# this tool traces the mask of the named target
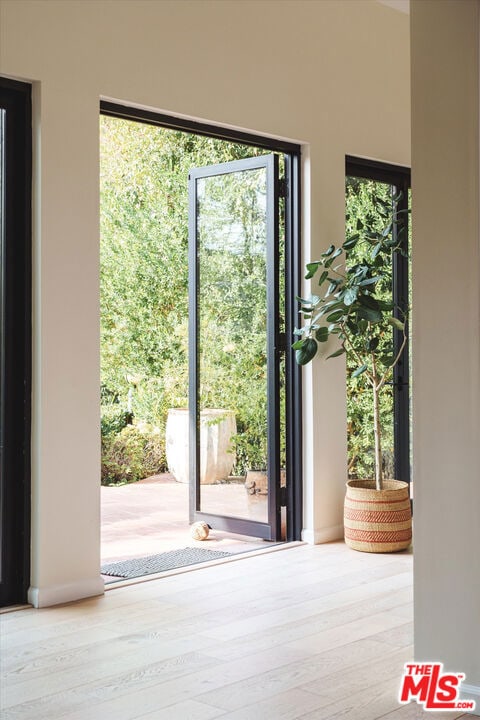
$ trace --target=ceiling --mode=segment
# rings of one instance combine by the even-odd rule
[[[409,15],[410,9],[410,0],[377,0],[382,4]]]

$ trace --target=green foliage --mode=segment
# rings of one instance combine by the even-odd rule
[[[121,407],[131,407],[135,418],[157,426],[164,433],[168,408],[188,405],[188,175],[191,168],[264,154],[265,150],[103,116],[101,120],[101,381]],[[222,407],[235,410],[238,433],[234,440],[237,451],[236,473],[245,472],[248,463],[266,467],[265,261],[260,230],[262,209],[253,172],[247,174],[240,189],[234,175],[209,183],[207,200],[202,209],[202,250],[200,282],[200,407]],[[224,218],[233,214],[243,229],[243,246],[235,248],[235,234]],[[110,446],[104,442],[104,455],[107,459]],[[111,427],[105,415],[104,428]]]
[[[347,431],[348,453],[348,473],[350,478],[365,478],[374,476],[375,467],[373,422],[373,396],[364,378],[360,376],[358,380],[352,377],[357,368],[356,358],[347,355]],[[377,211],[378,206],[383,210],[384,205],[379,205],[376,198],[391,206],[391,187],[386,184],[358,178],[346,177],[346,236],[354,239],[348,255],[360,261],[364,247],[355,240],[358,220],[365,227],[371,228],[377,232],[381,232],[384,224],[381,213]],[[385,477],[394,477],[393,459],[394,454],[393,391],[391,385],[386,384],[379,398],[382,433],[383,468]],[[389,275],[385,290],[381,299],[388,302],[392,298],[391,275]],[[387,262],[386,272],[391,272],[392,264]],[[343,246],[349,246],[348,239]]]
[[[140,426],[128,425],[117,434],[111,433],[102,437],[102,452],[101,481],[103,485],[123,484],[135,481],[166,470],[165,447],[163,436],[158,429],[147,425]]]
[[[131,422],[132,416],[127,410],[123,409],[117,404],[113,404],[111,405],[101,406],[101,434],[102,438],[112,434],[117,434]]]
[[[255,415],[255,407],[251,407],[248,412],[242,413],[246,419],[241,419],[237,424],[237,434],[233,437],[232,442],[236,456],[236,460],[233,472],[234,475],[242,475],[246,473],[247,469],[256,470],[266,470],[267,466],[267,444],[266,421],[266,411],[263,403],[261,406],[257,405],[257,415]]]
[[[370,439],[365,428],[371,428],[376,435],[380,446],[381,425],[391,406],[391,402],[378,399],[382,390],[384,398],[391,397],[391,388],[386,384],[401,353],[395,354],[393,328],[401,333],[404,342],[406,338],[406,316],[402,309],[392,305],[392,259],[395,253],[403,252],[401,243],[406,227],[404,216],[396,212],[396,200],[385,196],[389,186],[378,186],[378,192],[372,194],[358,181],[351,179],[351,187],[347,187],[347,237],[342,246],[331,245],[321,254],[320,259],[307,265],[306,279],[317,278],[317,295],[298,299],[306,322],[303,327],[294,332],[302,338],[293,345],[298,364],[307,364],[316,355],[319,345],[333,335],[340,346],[329,358],[347,353],[350,392],[349,413],[350,472],[363,472],[371,467]],[[378,486],[383,474],[379,457],[373,456]],[[370,390],[368,402],[363,397],[365,388]]]

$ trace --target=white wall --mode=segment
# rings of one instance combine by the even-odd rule
[[[411,10],[412,80],[412,134],[414,327],[413,331],[414,365],[415,591],[415,649],[417,660],[442,660],[449,670],[467,673],[467,682],[477,694],[477,705],[480,711],[480,268],[479,233],[479,4],[477,0],[413,0]]]
[[[299,141],[305,144],[303,225],[306,260],[343,235],[344,216],[344,154],[354,154],[409,165],[409,17],[370,0],[241,0],[186,0],[182,2],[166,0],[1,0],[0,73],[36,82],[36,147],[34,421],[32,599],[40,604],[99,591],[99,396],[98,199],[98,103],[101,96]],[[305,537],[312,542],[341,537],[346,460],[344,367],[341,362],[317,360],[305,373]]]

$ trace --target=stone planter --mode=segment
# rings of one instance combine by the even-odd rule
[[[200,412],[200,484],[212,484],[228,477],[232,470],[235,459],[234,453],[230,452],[231,448],[232,436],[236,434],[236,423],[234,411],[219,409],[206,409]],[[166,428],[166,450],[167,462],[169,470],[178,482],[189,483],[189,409],[169,409]]]
[[[266,471],[252,470],[248,470],[246,474],[245,487],[248,495],[268,495],[268,475]],[[280,472],[281,487],[286,487],[286,471],[282,468]]]
[[[266,471],[248,470],[246,474],[245,486],[248,495],[268,495],[268,477]]]

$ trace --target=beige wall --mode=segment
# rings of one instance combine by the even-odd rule
[[[476,686],[477,704],[480,710],[480,267],[479,236],[479,4],[477,0],[414,0],[411,9],[412,80],[412,179],[413,183],[414,391],[415,565],[415,652],[418,660],[442,660],[451,671],[466,672],[468,685]]]
[[[370,0],[213,1],[116,0],[1,0],[1,73],[36,82],[35,331],[32,599],[40,604],[99,591],[99,397],[98,198],[98,104],[100,96],[299,141],[304,144],[303,195],[304,248],[306,260],[342,235],[344,219],[344,155],[355,154],[409,165],[409,17]],[[305,373],[305,493],[304,536],[310,541],[330,540],[342,535],[342,508],[346,467],[344,367],[341,362],[318,360]]]

